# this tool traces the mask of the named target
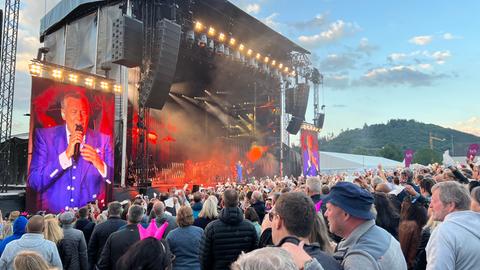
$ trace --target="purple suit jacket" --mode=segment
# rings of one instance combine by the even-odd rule
[[[32,159],[30,164],[29,185],[40,194],[40,201],[37,205],[39,205],[40,209],[56,213],[66,209],[85,206],[89,201],[93,201],[105,193],[105,188],[108,182],[113,182],[113,155],[111,141],[111,137],[89,129],[87,131],[85,139],[85,143],[96,149],[100,157],[107,166],[107,173],[105,179],[99,172],[90,162],[86,161],[80,156],[77,162],[73,161],[73,165],[63,170],[60,164],[59,155],[66,150],[68,144],[66,136],[66,129],[65,125],[48,128],[36,128],[34,138]]]

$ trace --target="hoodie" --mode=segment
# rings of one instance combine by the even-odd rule
[[[7,237],[2,241],[0,243],[0,256],[1,256],[7,244],[14,240],[20,239],[23,234],[25,233],[26,225],[28,221],[24,216],[20,216],[14,221],[13,226],[13,234]]]
[[[458,211],[450,213],[445,217],[444,222],[437,227],[432,233],[426,248],[427,266],[427,270],[440,269],[451,270],[456,269],[469,270],[478,269],[480,262],[480,256],[477,255],[480,248],[480,214],[469,210],[467,211]]]

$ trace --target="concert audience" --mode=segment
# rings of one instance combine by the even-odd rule
[[[15,240],[20,239],[23,234],[25,234],[25,231],[28,220],[23,216],[20,216],[14,220],[13,225],[13,234],[7,237],[2,241],[0,243],[0,256],[1,256],[7,244]]]
[[[216,196],[210,195],[204,202],[202,208],[198,216],[195,220],[193,225],[199,227],[203,229],[212,221],[216,219],[217,219],[218,215],[218,200]]]
[[[132,245],[123,256],[121,256],[116,265],[116,269],[121,270],[141,269],[144,270],[171,269],[172,261],[175,257],[171,252],[167,243],[165,240],[159,240],[153,237],[148,237]]]
[[[87,246],[90,240],[91,236],[91,235],[95,226],[95,223],[91,221],[88,217],[89,211],[92,211],[87,207],[83,207],[79,209],[78,214],[79,218],[75,223],[74,228],[80,230],[81,232],[82,230]]]
[[[166,213],[165,210],[165,205],[163,202],[159,201],[154,204],[153,208],[156,218],[155,217],[156,224],[159,228],[163,223],[168,222],[168,226],[166,229],[164,234],[163,235],[164,240],[169,233],[169,232],[178,227],[177,226],[177,225],[175,217]]]
[[[71,212],[63,212],[58,218],[61,224],[63,231],[63,238],[57,245],[62,263],[65,270],[88,270],[87,247],[86,242],[84,237],[83,232],[77,229],[73,228],[73,224],[75,221],[75,215]]]

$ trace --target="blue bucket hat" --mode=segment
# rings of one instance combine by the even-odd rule
[[[330,192],[324,200],[338,207],[339,207],[352,216],[362,219],[370,220],[375,218],[375,217],[371,210],[374,199],[371,193],[350,182],[340,182],[333,186]]]

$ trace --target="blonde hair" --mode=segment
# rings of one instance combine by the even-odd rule
[[[44,223],[45,225],[43,234],[44,234],[45,239],[49,240],[55,243],[56,244],[58,244],[60,240],[62,240],[64,237],[63,231],[60,226],[57,218],[53,218],[49,217],[50,218],[45,219]]]
[[[48,264],[47,263],[43,257],[37,253],[32,251],[23,251],[18,253],[15,257],[13,264],[15,270],[48,270],[49,268]]]
[[[431,215],[426,224],[423,228],[424,229],[430,229],[430,233],[431,232],[442,222],[440,221],[435,221],[433,217],[433,215]]]
[[[217,208],[218,200],[215,196],[211,195],[210,195],[204,203],[202,209],[199,214],[199,217],[210,218],[208,219],[213,219],[218,217],[218,210]]]

